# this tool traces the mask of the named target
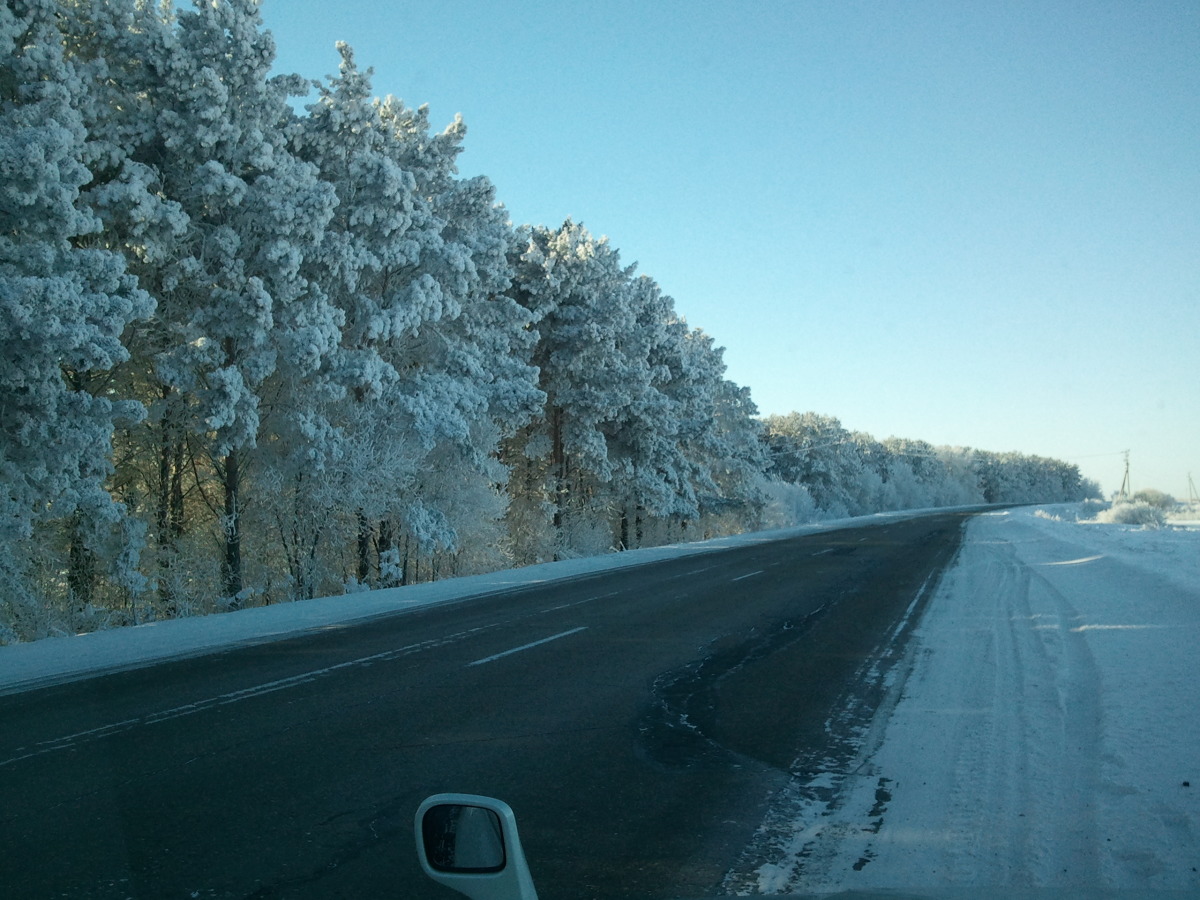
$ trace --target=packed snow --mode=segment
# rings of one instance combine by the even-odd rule
[[[1195,890],[1200,887],[1200,711],[1197,705],[1196,645],[1200,634],[1200,527],[1150,529],[1076,520],[1077,506],[992,512],[970,521],[960,555],[944,577],[908,647],[908,662],[893,671],[892,702],[861,735],[856,759],[835,769],[797,774],[800,784],[780,797],[761,835],[759,864],[731,886],[761,892],[1002,887],[1092,890]]]

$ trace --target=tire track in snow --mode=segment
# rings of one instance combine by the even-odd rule
[[[998,883],[1032,886],[1093,883],[1097,875],[1095,811],[1090,804],[1096,782],[1100,732],[1095,667],[1084,643],[1068,630],[1079,618],[1066,599],[1018,559],[1011,544],[979,544],[985,559],[970,595],[986,604],[987,627],[979,633],[982,677],[974,684],[968,705],[980,713],[965,718],[966,729],[952,741],[956,750],[949,832],[966,837],[947,860],[947,873],[955,882]]]
[[[1045,578],[1024,564],[1012,543],[974,538],[969,530],[962,552],[942,582],[909,649],[913,661],[899,712],[904,730],[897,749],[884,741],[884,733],[897,722],[884,707],[871,726],[876,737],[863,742],[861,754],[849,771],[826,770],[793,789],[790,803],[779,806],[778,814],[795,822],[790,840],[776,838],[773,857],[757,870],[757,887],[766,891],[862,889],[997,884],[1034,887],[1097,884],[1100,877],[1095,799],[1100,775],[1102,719],[1097,668],[1082,633],[1073,630],[1081,620],[1077,610]]]

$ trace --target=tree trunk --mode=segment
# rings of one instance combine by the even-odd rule
[[[174,390],[168,386],[161,386],[161,397],[167,409],[160,426],[159,443],[159,471],[156,521],[159,547],[173,550],[183,528],[183,478],[184,446],[177,433],[170,408],[170,400]]]
[[[170,493],[170,503],[168,525],[172,549],[183,533],[184,523],[184,503],[183,482],[185,449],[182,441],[176,441],[174,445],[174,456],[171,474]]]
[[[359,584],[368,584],[371,572],[371,562],[370,555],[374,528],[365,515],[360,511],[357,516],[358,522],[357,545],[357,566],[356,577]]]
[[[184,524],[184,500],[183,485],[185,448],[176,428],[170,406],[173,389],[164,385],[161,389],[161,396],[167,409],[159,426],[158,475],[155,523],[157,544],[159,549],[159,565],[162,572],[159,589],[161,601],[169,605],[176,603],[174,580],[171,575],[179,540],[182,536]]]
[[[82,612],[93,600],[94,596],[97,564],[94,552],[87,546],[84,534],[82,514],[78,509],[71,517],[69,524],[67,586],[77,612]],[[87,392],[87,384],[83,374],[73,369],[65,368],[61,371],[64,379],[72,391],[82,393]]]
[[[69,562],[67,577],[68,586],[76,612],[81,613],[94,599],[96,571],[96,561],[95,554],[86,544],[84,537],[81,517],[77,512],[71,519],[68,554]]]
[[[383,519],[379,525],[376,543],[377,554],[381,561],[386,553],[395,549],[395,540],[392,526],[389,520]],[[384,574],[382,561],[380,567],[380,587],[391,587],[402,586],[408,583],[408,562],[407,557],[401,563],[399,577],[392,573]]]
[[[568,487],[567,474],[567,458],[564,447],[563,424],[563,412],[561,408],[554,407],[551,417],[552,441],[552,460],[555,482],[555,510],[553,520],[554,527],[556,531],[560,530],[563,524],[565,507],[567,502]]]
[[[156,517],[157,535],[159,546],[165,549],[170,547],[171,543],[169,532],[170,514],[171,505],[170,500],[171,466],[173,455],[165,420],[161,425],[158,471]]]
[[[223,476],[225,501],[223,529],[224,533],[224,555],[222,569],[223,590],[226,597],[233,601],[243,591],[243,578],[241,548],[240,515],[240,503],[239,494],[240,484],[239,457],[237,449],[233,449],[222,461],[221,467]]]

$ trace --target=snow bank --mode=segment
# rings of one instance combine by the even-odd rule
[[[790,835],[774,839],[775,856],[757,870],[758,888],[765,890],[947,889],[952,887],[1067,888],[1077,891],[1200,889],[1200,719],[1195,648],[1200,637],[1200,530],[1149,529],[1078,522],[1068,513],[1029,509],[985,515],[971,521],[960,556],[939,587],[909,648],[911,667],[892,715],[862,740],[861,753],[845,770],[805,776],[823,789],[802,792],[810,801],[796,806]]]
[[[581,577],[603,571],[698,553],[724,549],[930,512],[926,510],[881,514],[768,531],[544,564],[486,574],[398,588],[369,591],[206,616],[162,621],[143,625],[0,647],[0,694],[104,672],[139,667],[161,660],[199,655],[238,645],[262,643],[324,628],[541,583]]]

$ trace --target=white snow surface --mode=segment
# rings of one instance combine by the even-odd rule
[[[0,695],[99,673],[139,667],[159,661],[216,652],[232,646],[263,643],[299,634],[404,611],[552,581],[576,578],[607,570],[700,553],[916,515],[936,510],[918,510],[878,514],[695,542],[561,561],[430,583],[354,593],[212,615],[166,620],[137,626],[0,646]]]
[[[1197,643],[1200,638],[1200,529],[1158,529],[1076,522],[1069,506],[990,513],[971,520],[959,555],[932,598],[892,684],[893,702],[862,735],[857,758],[839,769],[796,775],[804,784],[774,808],[757,869],[732,886],[763,892],[1064,888],[1074,891],[1195,891],[1200,888],[1200,711],[1197,701]]]

